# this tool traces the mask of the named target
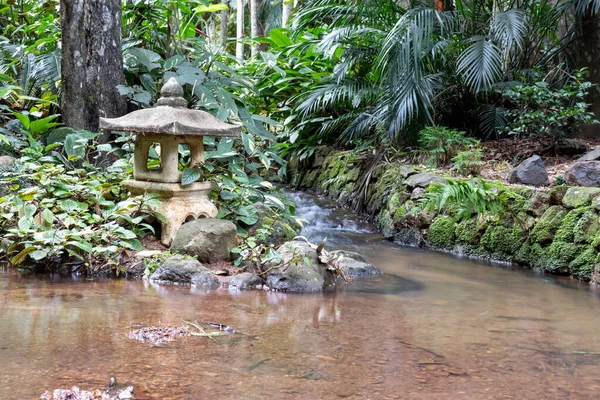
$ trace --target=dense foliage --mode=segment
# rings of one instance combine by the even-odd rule
[[[126,82],[117,89],[127,99],[130,110],[155,106],[161,85],[173,76],[182,86],[189,107],[209,112],[222,121],[244,125],[240,139],[207,139],[204,165],[189,165],[188,150],[182,147],[182,184],[189,184],[205,177],[216,184],[210,198],[219,206],[219,217],[233,220],[245,241],[239,248],[249,260],[267,259],[274,254],[265,241],[270,229],[251,229],[260,220],[255,203],[265,204],[297,227],[293,204],[270,183],[287,175],[286,159],[293,155],[305,162],[321,144],[335,144],[357,149],[371,148],[373,162],[408,153],[406,145],[412,145],[418,160],[432,167],[449,167],[457,175],[478,177],[484,158],[478,139],[538,137],[558,144],[585,124],[595,122],[586,99],[592,88],[583,69],[576,69],[569,61],[568,47],[577,39],[577,17],[598,13],[599,2],[526,0],[453,2],[372,0],[306,0],[297,5],[292,23],[283,28],[283,9],[289,2],[262,0],[258,11],[260,35],[240,41],[247,49],[234,57],[235,2],[168,0],[131,0],[122,2],[122,47]],[[118,183],[131,175],[133,135],[118,135],[112,143],[97,144],[95,133],[76,131],[61,125],[61,34],[57,0],[24,0],[0,5],[0,153],[14,157],[14,164],[1,174],[7,188],[0,199],[0,228],[5,235],[3,254],[15,265],[75,259],[91,268],[105,265],[116,266],[123,250],[140,248],[140,238],[154,229],[147,221],[162,217],[149,211],[156,198],[129,198]],[[449,203],[462,204],[465,218],[472,213],[501,213],[511,191],[499,184],[475,179],[433,186],[426,196],[429,208],[442,209]],[[371,172],[359,179],[366,193]]]

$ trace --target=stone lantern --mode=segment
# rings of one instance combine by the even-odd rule
[[[207,198],[213,184],[206,181],[195,182],[188,185],[181,185],[182,173],[179,169],[179,145],[187,145],[190,152],[190,166],[198,166],[204,162],[203,136],[226,137],[240,136],[241,126],[224,123],[205,111],[188,109],[187,102],[183,97],[183,90],[175,78],[171,78],[162,88],[158,106],[154,108],[138,110],[119,118],[100,118],[100,128],[106,130],[132,132],[137,133],[134,154],[134,179],[122,183],[134,195],[149,193],[157,193],[162,204],[154,209],[165,216],[167,222],[162,224],[161,244],[169,247],[175,235],[182,224],[191,220],[201,218],[214,218],[217,214],[217,208]],[[160,150],[160,165],[154,168],[148,168],[149,152],[153,149]]]

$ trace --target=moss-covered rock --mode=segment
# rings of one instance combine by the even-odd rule
[[[573,230],[574,234],[574,242],[578,244],[587,243],[591,243],[596,237],[600,231],[600,225],[598,215],[596,211],[592,209],[588,209],[590,210],[585,211],[577,222]]]
[[[562,201],[565,194],[569,188],[568,186],[555,186],[555,187],[549,190],[548,193],[550,197],[550,201],[552,205],[562,205]]]
[[[582,207],[590,205],[593,198],[600,196],[600,188],[582,187],[570,187],[563,196],[562,201],[563,204],[566,208],[571,209]]]
[[[479,244],[480,237],[479,228],[479,223],[477,217],[473,217],[473,218],[461,221],[456,226],[455,230],[456,242],[462,245],[475,245]]]
[[[400,228],[394,236],[394,241],[400,244],[413,247],[419,247],[422,241],[422,237],[420,231],[415,228]]]
[[[549,208],[550,204],[550,198],[549,194],[544,191],[537,190],[533,195],[529,201],[527,207],[527,213],[539,217]]]
[[[383,236],[387,239],[393,238],[396,232],[394,221],[390,215],[389,211],[384,211],[379,214],[378,220],[378,224],[382,232]]]
[[[567,212],[562,207],[554,205],[548,208],[544,213],[532,230],[530,235],[532,242],[542,244],[551,242],[555,233],[560,226]]]
[[[549,271],[556,273],[565,274],[569,272],[569,264],[576,259],[578,255],[582,253],[584,246],[578,245],[571,243],[556,240],[548,247],[547,252],[546,261],[543,266],[543,269]]]
[[[569,265],[570,272],[583,279],[591,279],[592,273],[593,275],[595,265],[600,262],[600,254],[595,247],[590,245],[585,248]]]
[[[319,170],[312,170],[307,173],[304,176],[301,183],[300,182],[300,187],[305,188],[313,188],[315,187],[315,183],[317,179],[319,176]]]
[[[490,254],[494,258],[506,260],[512,260],[522,244],[523,240],[523,231],[518,223],[514,223],[510,226],[504,225],[492,225],[487,228],[481,238],[480,243]]]
[[[574,243],[574,233],[577,223],[584,213],[592,209],[591,207],[582,207],[570,211],[566,214],[561,223],[556,233],[553,237],[553,241],[558,241],[570,243]]]
[[[430,225],[427,238],[427,242],[433,247],[443,249],[452,249],[455,244],[455,220],[448,216],[438,216]]]

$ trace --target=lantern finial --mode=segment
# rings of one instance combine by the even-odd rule
[[[157,103],[160,106],[167,106],[179,108],[187,108],[187,101],[183,97],[184,92],[181,86],[173,76],[163,86],[161,90],[161,97]]]

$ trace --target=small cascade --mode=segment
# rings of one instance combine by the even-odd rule
[[[290,191],[286,194],[296,203],[296,215],[308,221],[305,225],[300,234],[313,243],[318,243],[327,237],[328,249],[333,244],[339,246],[349,248],[355,248],[358,243],[363,242],[367,239],[375,239],[380,240],[381,236],[377,233],[377,229],[370,224],[361,220],[353,213],[349,210],[340,207],[333,201],[316,196],[312,194],[294,191]]]

